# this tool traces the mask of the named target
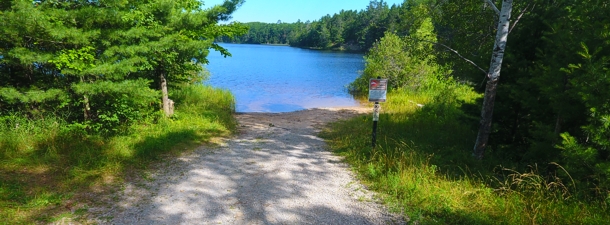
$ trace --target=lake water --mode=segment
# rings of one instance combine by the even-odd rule
[[[216,87],[228,89],[236,96],[236,112],[287,112],[320,107],[333,107],[356,106],[360,104],[347,91],[346,86],[355,79],[364,68],[363,54],[321,51],[281,46],[238,44],[220,44],[231,53],[232,57],[223,58],[218,52],[212,51],[208,57],[210,64],[205,66],[211,73],[210,79],[206,83]]]

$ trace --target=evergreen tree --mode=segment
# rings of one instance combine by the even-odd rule
[[[164,111],[168,114],[167,81],[175,84],[200,81],[203,77],[201,63],[207,63],[206,58],[210,48],[229,56],[227,51],[213,42],[215,38],[224,35],[231,36],[244,34],[246,28],[237,23],[221,25],[217,22],[229,19],[232,13],[244,0],[227,0],[223,4],[204,10],[201,2],[193,0],[171,1],[164,0],[142,1],[3,1],[0,17],[0,100],[1,113],[21,112],[31,116],[39,116],[45,113],[54,113],[59,116],[70,115],[67,119],[77,122],[83,122],[105,130],[140,119],[153,111],[158,93],[150,89],[151,85],[160,87]],[[77,109],[82,109],[82,116],[73,112]]]

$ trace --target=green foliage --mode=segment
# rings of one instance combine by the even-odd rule
[[[388,201],[411,218],[426,224],[547,224],[598,224],[608,220],[610,156],[610,126],[608,64],[609,43],[607,4],[598,1],[576,2],[518,2],[513,11],[524,14],[511,32],[502,70],[503,74],[498,91],[489,154],[483,162],[472,160],[470,153],[480,110],[476,103],[481,95],[472,91],[484,75],[462,57],[478,65],[488,64],[496,25],[494,12],[479,2],[422,1],[406,3],[408,21],[402,21],[396,33],[387,33],[367,54],[365,71],[349,88],[363,92],[368,89],[368,79],[378,76],[395,80],[379,123],[378,146],[373,149],[368,147],[370,118],[362,117],[335,125],[325,134],[333,150],[346,156],[372,188],[383,193]],[[426,69],[421,79],[412,79],[417,64]]]
[[[38,2],[10,1],[11,8],[4,8],[0,16],[2,27],[0,31],[0,87],[2,91],[0,105],[5,113],[32,109],[48,111],[54,107],[56,116],[69,116],[68,120],[78,123],[98,123],[101,118],[107,124],[126,124],[152,111],[150,99],[140,102],[144,87],[158,87],[161,74],[173,84],[201,82],[206,76],[201,63],[207,63],[206,57],[210,49],[218,50],[225,55],[230,55],[226,50],[212,42],[216,37],[242,35],[246,28],[237,23],[217,24],[222,20],[227,20],[235,9],[242,4],[243,0],[226,1],[221,5],[206,9],[202,8],[202,2],[193,0],[177,1],[157,0],[152,1],[121,2],[109,1],[94,2],[46,1]],[[87,115],[86,108],[92,106],[98,111],[93,115]],[[143,79],[154,81],[145,84],[136,80]],[[129,85],[133,81],[146,86]],[[104,93],[96,90],[107,89]],[[121,90],[111,94],[112,90]],[[85,110],[84,114],[76,113]]]
[[[150,81],[139,79],[141,80],[129,80],[121,82],[102,81],[93,83],[80,83],[72,85],[74,92],[79,95],[86,96],[89,103],[88,109],[90,118],[86,123],[92,126],[93,130],[105,133],[116,132],[118,128],[125,127],[134,122],[145,120],[150,115],[158,108],[156,100],[159,96],[159,92],[149,88]]]
[[[69,50],[61,50],[59,55],[53,59],[49,60],[49,63],[53,63],[63,74],[75,74],[83,72],[85,69],[94,67],[95,56],[91,53],[96,49],[90,46],[88,47],[84,47],[80,49],[76,50],[71,49]]]
[[[213,42],[219,36],[237,36],[246,32],[246,28],[239,23],[221,24],[245,1],[241,0],[227,0],[220,5],[205,9],[202,2],[197,0],[107,1],[32,1],[15,0],[0,2],[0,217],[3,223],[17,224],[48,223],[58,212],[65,211],[66,202],[73,192],[87,192],[92,185],[103,185],[104,181],[122,177],[132,167],[141,166],[165,153],[209,141],[212,137],[227,134],[234,125],[231,115],[234,107],[230,93],[207,88],[188,86],[205,80],[207,74],[201,65],[207,63],[206,58],[211,48],[227,56],[229,52]],[[160,87],[162,77],[166,78],[170,88],[192,90],[203,98],[194,100],[189,96],[181,96],[192,105],[188,110],[176,100],[177,117],[164,119],[158,112],[161,94],[156,89]]]
[[[298,26],[296,23],[292,24],[288,23],[270,23],[252,22],[242,24],[248,28],[248,32],[242,35],[237,35],[232,37],[224,36],[218,38],[217,41],[229,43],[231,42],[235,43],[254,44],[288,44],[290,36],[293,35]]]
[[[229,135],[235,126],[231,110],[234,106],[232,95],[226,91],[197,85],[183,87],[178,93],[171,93],[176,99],[176,117],[166,118],[160,116],[135,122],[121,133],[111,136],[86,132],[82,132],[85,127],[69,123],[59,117],[47,116],[43,119],[31,120],[20,114],[0,115],[0,217],[3,223],[16,224],[48,223],[64,215],[77,216],[68,209],[70,205],[92,204],[88,199],[74,198],[81,193],[90,193],[94,188],[97,192],[111,187],[126,176],[147,167],[151,162],[159,162],[166,154],[177,154],[200,145],[211,142],[214,137]],[[71,208],[82,213],[87,208]],[[117,84],[104,84],[111,88]],[[141,97],[147,97],[145,93],[140,93]],[[127,88],[130,84],[121,84]],[[120,91],[114,90],[109,95]],[[100,89],[99,94],[105,93]]]
[[[374,45],[370,52],[365,56],[366,66],[364,72],[351,84],[349,89],[354,92],[364,92],[368,90],[369,79],[380,77],[389,79],[389,87],[394,88],[398,88],[410,85],[416,85],[418,78],[416,74],[412,74],[412,70],[407,69],[407,67],[413,67],[415,62],[409,54],[404,54],[407,49],[406,44],[401,38],[394,34],[390,33],[387,33],[378,44]]]
[[[480,96],[469,87],[454,81],[451,88],[420,91],[397,90],[388,94],[388,102],[383,104],[378,127],[378,145],[374,149],[370,147],[370,127],[372,123],[370,115],[332,124],[322,134],[333,151],[345,157],[368,187],[380,193],[393,210],[403,212],[414,222],[424,224],[590,224],[604,223],[609,219],[606,204],[597,202],[590,202],[579,199],[577,190],[566,172],[559,165],[556,176],[549,177],[543,169],[533,166],[521,172],[514,168],[519,165],[508,158],[490,156],[483,162],[472,159],[470,149],[477,132],[465,123],[469,121],[461,111],[464,106],[473,104]],[[438,96],[452,96],[445,99]]]
[[[502,74],[495,101],[494,122],[488,148],[489,158],[506,158],[512,160],[515,171],[525,171],[532,165],[546,165],[536,169],[547,182],[557,177],[565,181],[574,178],[574,185],[570,186],[574,198],[596,202],[606,202],[610,193],[608,166],[610,161],[609,98],[608,62],[610,54],[608,4],[600,1],[571,1],[516,1],[513,10],[511,30],[503,63]],[[430,18],[433,25],[437,44],[432,46],[432,51],[423,52],[422,56],[428,54],[444,74],[451,74],[454,80],[471,85],[481,91],[485,80],[484,74],[470,63],[476,64],[485,70],[492,48],[497,19],[494,11],[481,2],[422,1],[405,4],[410,8],[405,15],[412,19],[403,23],[397,33],[406,35],[407,39],[418,40],[417,29],[424,20]],[[470,126],[477,126],[480,109],[475,105],[462,105],[462,120],[471,122]],[[441,102],[449,102],[449,108],[455,108],[452,102],[461,103],[448,89],[431,89],[435,96],[441,97]],[[500,6],[500,1],[491,1]],[[433,110],[439,112],[448,110]]]
[[[37,91],[33,90],[23,93],[19,91],[14,88],[0,88],[0,96],[4,102],[9,104],[22,103],[42,103],[48,101],[57,99],[65,101],[67,97],[65,93],[59,89],[51,89],[44,91]]]
[[[24,114],[31,118],[40,118],[43,114],[54,113],[63,110],[70,105],[71,100],[66,92],[60,89],[56,89],[38,90],[34,88],[29,89],[27,92],[23,92],[11,87],[2,87],[0,90],[0,115],[4,115],[19,112]]]
[[[255,44],[285,44],[298,47],[318,49],[351,50],[349,51],[366,51],[372,47],[374,43],[384,36],[384,32],[394,32],[403,18],[400,15],[406,10],[402,7],[397,5],[388,6],[387,2],[374,0],[369,3],[365,10],[358,11],[354,10],[343,10],[332,15],[326,15],[315,21],[307,21],[303,22],[299,20],[295,23],[283,23],[279,21],[276,23],[267,23],[253,22],[244,24],[250,28],[247,34],[241,36],[229,37],[222,37],[217,39],[218,41],[227,42]]]
[[[432,54],[433,44],[436,40],[433,25],[430,18],[422,19],[420,25],[415,27],[412,35],[402,38],[393,33],[386,33],[384,37],[377,43],[373,47],[365,57],[366,65],[364,72],[350,85],[349,89],[354,92],[364,92],[368,90],[368,81],[372,78],[380,77],[389,79],[389,85],[391,89],[405,88],[416,89],[443,79],[447,73],[436,63],[434,55]]]
[[[160,87],[161,77],[166,78],[172,88],[183,84],[200,82],[207,77],[202,65],[207,63],[206,57],[210,49],[218,50],[224,55],[231,55],[227,50],[212,42],[217,37],[242,35],[247,29],[238,23],[222,24],[217,22],[230,19],[230,15],[244,0],[228,0],[221,4],[205,10],[201,1],[189,0],[179,1],[155,0],[130,2],[118,1],[83,2],[79,1],[7,1],[11,7],[3,8],[0,14],[0,64],[0,115],[22,112],[34,116],[50,113],[71,123],[89,126],[95,131],[114,132],[136,121],[152,116],[161,96],[152,90]]]
[[[210,86],[192,85],[188,85],[172,93],[171,97],[176,100],[176,103],[180,106],[183,111],[190,112],[199,112],[202,108],[217,111],[235,112],[235,100],[232,94],[227,90],[218,90]],[[210,98],[213,94],[218,95],[213,98]]]
[[[503,118],[497,122],[497,129],[493,146],[508,155],[524,163],[542,163],[555,162],[565,167],[575,180],[580,197],[604,201],[610,193],[609,176],[606,165],[610,162],[609,135],[606,119],[610,112],[607,99],[610,94],[607,87],[610,83],[608,76],[608,56],[610,52],[610,44],[608,36],[610,18],[607,14],[608,4],[595,1],[566,1],[546,4],[535,3],[544,7],[537,7],[524,16],[509,37],[507,65],[502,69],[512,76],[502,80],[504,88],[499,89],[499,109],[493,115]],[[549,173],[554,171],[555,167],[548,167]]]

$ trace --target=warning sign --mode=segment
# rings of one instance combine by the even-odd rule
[[[386,102],[387,88],[387,79],[370,79],[369,84],[369,102]]]

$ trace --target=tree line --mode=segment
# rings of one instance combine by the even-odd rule
[[[383,36],[385,31],[398,31],[407,18],[400,16],[408,10],[405,4],[390,6],[382,0],[374,0],[363,10],[343,10],[338,13],[324,16],[318,20],[301,22],[300,20],[294,23],[283,23],[279,21],[276,23],[270,23],[252,22],[243,24],[250,28],[248,32],[242,36],[237,36],[232,38],[224,36],[217,39],[218,42],[257,44],[282,44],[297,47],[320,49],[336,49],[343,50],[364,51],[368,49]]]

